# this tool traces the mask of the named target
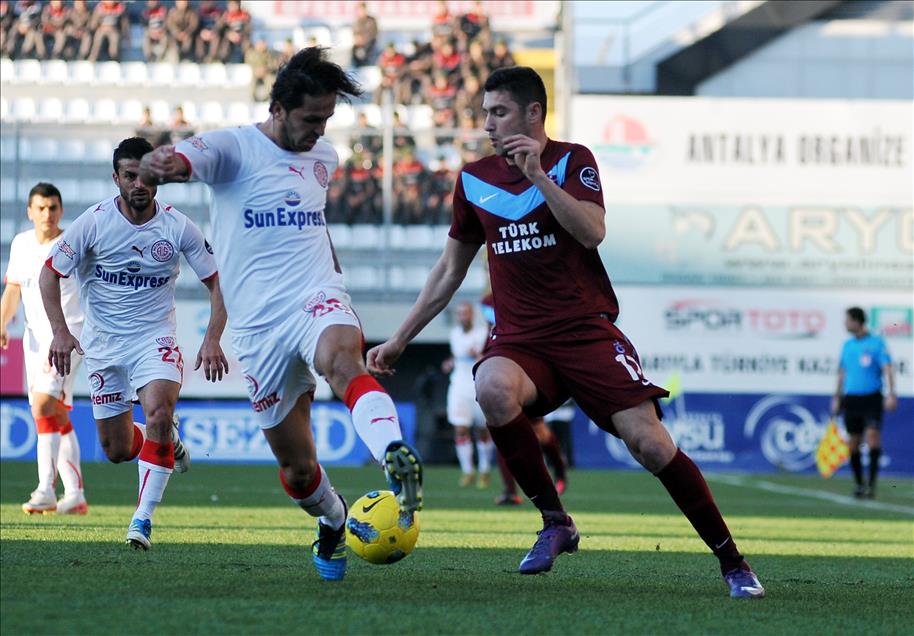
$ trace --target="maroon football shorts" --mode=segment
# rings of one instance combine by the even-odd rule
[[[647,400],[653,400],[657,411],[661,415],[657,399],[670,396],[668,391],[652,383],[644,377],[637,352],[631,341],[607,318],[599,316],[580,320],[577,324],[559,334],[540,338],[501,336],[489,339],[481,359],[473,370],[489,358],[500,357],[508,358],[519,365],[538,389],[538,400],[524,410],[528,416],[537,417],[550,413],[571,397],[598,427],[617,436],[611,418],[614,413],[636,406]]]

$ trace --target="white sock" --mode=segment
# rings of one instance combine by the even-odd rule
[[[138,460],[139,478],[139,494],[137,508],[134,517],[142,520],[151,519],[157,504],[161,502],[166,485],[173,470],[165,467],[142,460]]]
[[[70,430],[67,434],[61,434],[57,465],[65,490],[65,494],[74,494],[83,492],[83,482],[81,473],[79,444],[74,431]]]
[[[376,461],[381,462],[387,446],[392,442],[402,439],[397,413],[393,402],[387,392],[375,391],[369,391],[360,396],[351,409],[351,414],[354,427],[359,436],[369,449]]]
[[[473,446],[471,440],[465,439],[461,440],[455,440],[455,448],[461,470],[465,474],[471,474],[474,472],[473,457]]]
[[[42,433],[37,435],[37,452],[38,474],[39,479],[38,490],[44,493],[55,493],[57,470],[57,460],[60,444],[60,435],[58,431],[52,433]]]
[[[476,446],[478,457],[479,473],[489,473],[491,469],[492,458],[495,446],[491,440],[485,442],[477,440]]]
[[[315,489],[309,494],[302,498],[298,498],[290,493],[290,497],[306,512],[313,517],[318,517],[320,522],[335,529],[340,528],[345,521],[345,510],[342,502],[332,485],[322,466],[318,465],[320,480]]]

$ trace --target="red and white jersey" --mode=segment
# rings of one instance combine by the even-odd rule
[[[21,292],[21,297],[24,308],[26,328],[30,330],[38,343],[48,346],[53,336],[50,324],[44,309],[38,282],[40,274],[48,257],[49,251],[55,246],[56,240],[43,244],[39,242],[34,229],[17,234],[11,242],[8,267],[5,277],[5,283],[19,285]],[[71,332],[78,337],[82,328],[84,318],[79,300],[78,287],[75,280],[62,280],[61,285],[61,304],[66,322]]]
[[[295,312],[302,310],[318,290],[343,286],[342,274],[336,270],[324,214],[329,180],[340,160],[333,146],[320,139],[311,151],[299,153],[283,150],[253,125],[205,133],[181,142],[175,147],[179,157],[184,159],[193,179],[209,184],[212,195],[210,210],[214,247],[220,274],[220,282],[233,334],[253,333],[278,325]]]
[[[84,349],[96,356],[126,349],[141,335],[171,336],[175,335],[175,287],[179,269],[179,252],[183,254],[200,279],[205,280],[215,275],[217,270],[211,250],[198,227],[183,214],[169,205],[156,201],[156,213],[146,224],[134,225],[118,210],[116,196],[89,208],[71,224],[57,242],[45,264],[61,276],[66,278],[75,271],[80,287],[80,299],[86,317],[81,340]]]
[[[472,369],[484,349],[488,335],[488,329],[484,326],[475,326],[466,332],[459,324],[450,329],[450,347],[454,365],[451,375],[451,383],[466,382],[473,385],[473,378]]]

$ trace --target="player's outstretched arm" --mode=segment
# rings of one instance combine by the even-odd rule
[[[9,339],[7,327],[17,310],[21,296],[20,285],[8,282],[0,299],[0,348],[5,349],[8,347]]]
[[[174,145],[162,145],[142,157],[139,168],[139,174],[142,181],[149,185],[159,185],[164,183],[181,182],[187,182],[190,176],[187,166],[184,161],[177,157]]]
[[[211,312],[209,323],[200,349],[197,355],[194,370],[198,369],[203,366],[205,376],[208,381],[215,382],[223,379],[223,375],[229,372],[227,360],[221,347],[220,341],[226,324],[227,316],[218,280],[218,275],[203,281],[210,293]]]
[[[71,354],[74,349],[79,353],[84,354],[78,341],[71,333],[67,325],[61,305],[60,277],[47,266],[42,268],[39,278],[39,287],[45,311],[52,329],[53,337],[49,350],[48,361],[51,366],[57,370],[59,374],[66,375],[70,373],[71,361]]]
[[[371,349],[367,355],[367,367],[370,372],[382,375],[393,375],[393,366],[409,342],[418,335],[427,324],[445,308],[462,282],[480,246],[476,244],[465,243],[449,238],[443,253],[430,272],[426,282],[416,302],[401,325],[388,341]]]

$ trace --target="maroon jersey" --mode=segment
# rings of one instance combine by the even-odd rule
[[[453,199],[454,216],[449,235],[457,241],[476,244],[486,243],[496,319],[495,335],[501,336],[544,337],[569,329],[578,319],[605,314],[613,321],[618,313],[617,300],[597,250],[585,248],[558,223],[538,189],[525,177],[520,169],[493,155],[466,165],[459,175]],[[604,206],[596,161],[588,149],[580,145],[549,140],[541,156],[541,163],[548,176],[574,198]]]

